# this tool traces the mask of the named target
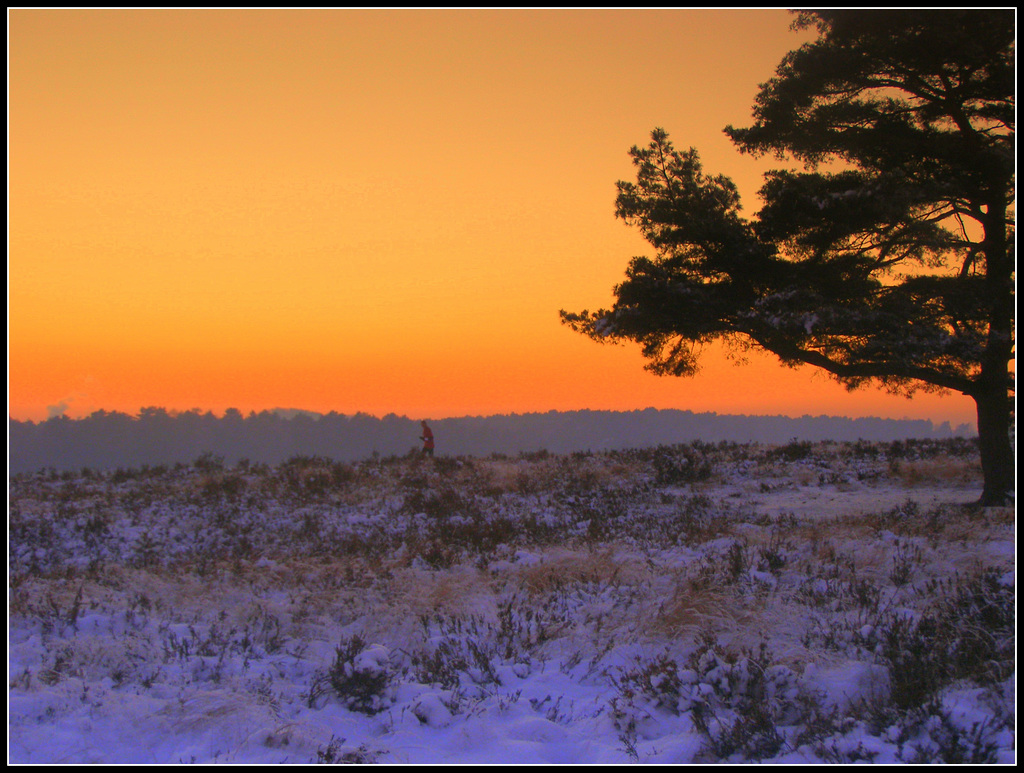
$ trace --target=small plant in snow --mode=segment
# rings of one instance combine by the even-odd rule
[[[900,731],[896,741],[900,744],[899,758],[907,764],[989,764],[997,762],[998,744],[994,737],[1004,729],[988,721],[973,722],[966,726],[955,721],[949,712],[937,700],[909,713],[898,726]]]
[[[317,749],[315,763],[320,764],[373,764],[377,762],[377,755],[364,744],[354,748],[344,746],[345,738],[339,739],[332,736],[328,744]]]
[[[621,696],[635,705],[644,703],[654,709],[660,709],[676,715],[680,713],[680,702],[683,687],[679,664],[665,653],[657,658],[645,663],[639,660],[636,667],[621,673],[616,682],[616,686]]]
[[[388,704],[387,689],[391,681],[391,675],[388,669],[387,652],[380,645],[368,646],[357,634],[338,645],[333,663],[326,672],[315,676],[308,697],[308,704],[312,708],[323,696],[333,694],[351,711],[373,715],[385,709]]]
[[[922,553],[921,548],[915,545],[897,540],[892,561],[892,569],[888,577],[895,586],[899,588],[909,583],[914,573],[915,567],[922,563]]]
[[[758,551],[759,561],[758,565],[760,569],[776,574],[780,573],[787,563],[786,545],[780,534],[780,530],[774,530],[768,544],[761,547]]]
[[[907,711],[925,704],[936,692],[957,679],[969,678],[990,685],[1007,678],[1014,672],[1015,598],[1013,588],[998,571],[989,570],[974,578],[932,583],[928,590],[933,601],[925,612],[915,619],[895,615],[884,628],[881,639],[881,656],[889,671],[891,692],[890,701],[898,710]]]
[[[723,760],[738,754],[742,759],[760,760],[775,756],[788,741],[780,728],[805,723],[822,716],[817,698],[806,690],[797,675],[788,667],[775,663],[767,644],[763,642],[756,651],[744,649],[737,653],[721,649],[710,636],[704,636],[690,658],[688,679],[697,686],[688,690],[691,715],[696,728],[705,738],[708,752],[714,760]]]

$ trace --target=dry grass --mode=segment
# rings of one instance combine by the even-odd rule
[[[944,455],[939,457],[912,461],[894,460],[890,467],[890,473],[892,477],[899,480],[908,488],[937,484],[942,485],[958,485],[978,483],[983,479],[980,464],[977,460]]]
[[[539,553],[527,564],[509,569],[509,579],[512,584],[527,591],[531,595],[542,595],[555,589],[581,583],[592,583],[602,585],[617,583],[634,584],[647,574],[647,568],[628,555],[617,551],[615,546],[608,545],[596,550],[550,550]]]
[[[682,664],[703,642],[751,652],[770,639],[775,661],[793,667],[856,658],[877,663],[877,643],[861,639],[862,628],[886,626],[891,610],[925,611],[932,581],[1011,569],[1014,508],[963,508],[948,503],[977,484],[977,463],[967,456],[903,447],[894,462],[880,449],[826,445],[726,449],[698,444],[610,455],[532,453],[515,459],[390,459],[343,467],[320,460],[298,460],[274,469],[206,469],[101,477],[23,478],[11,482],[9,615],[13,626],[40,632],[40,660],[12,677],[12,686],[28,689],[34,681],[73,692],[104,679],[146,690],[170,668],[210,693],[188,708],[188,731],[218,731],[270,712],[278,690],[312,695],[314,674],[328,665],[339,641],[358,637],[387,649],[397,680],[446,686],[454,707],[469,662],[486,681],[502,668],[555,669],[597,680],[638,645],[668,651]],[[266,746],[285,748],[297,729],[265,718]],[[231,658],[264,663],[262,688]],[[155,544],[152,555],[140,560],[140,534],[145,529]],[[284,680],[282,663],[295,670]]]
[[[389,589],[402,615],[411,615],[415,617],[426,615],[439,615],[457,617],[479,614],[493,615],[494,605],[494,594],[490,578],[483,572],[471,567],[460,567],[446,572],[433,572],[417,570],[404,570],[396,573]]]
[[[733,630],[750,619],[750,612],[741,607],[735,594],[709,588],[695,588],[689,585],[681,585],[661,607],[645,627],[650,634],[671,639],[690,640],[699,632],[705,630],[724,631]]]

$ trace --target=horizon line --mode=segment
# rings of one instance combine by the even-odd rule
[[[400,414],[393,411],[377,414],[359,410],[350,413],[333,410],[326,412],[300,408],[278,406],[257,411],[253,408],[247,413],[230,406],[219,413],[211,409],[192,408],[186,409],[170,409],[162,406],[148,405],[139,408],[135,413],[114,409],[98,408],[90,413],[75,418],[61,412],[42,419],[19,419],[9,414],[8,422],[40,424],[56,419],[64,419],[70,421],[82,421],[98,415],[121,415],[137,420],[141,418],[142,412],[148,410],[162,411],[172,417],[190,414],[213,417],[220,420],[233,411],[245,418],[267,414],[273,414],[287,421],[302,416],[317,420],[332,416],[351,418],[362,416],[379,420],[394,418],[412,421],[424,420],[441,422],[454,420],[541,416],[556,414],[589,413],[610,414],[629,414],[653,412],[664,413],[684,413],[696,416],[712,416],[726,418],[836,419],[853,421],[862,420],[873,420],[891,422],[928,422],[934,427],[940,427],[944,424],[953,427],[971,426],[973,422],[961,422],[955,425],[951,419],[915,418],[909,417],[895,418],[872,415],[853,416],[840,414],[744,413],[721,413],[714,411],[696,411],[684,408],[659,408],[652,406],[630,409],[612,409],[588,408],[536,410],[523,412],[511,411],[506,413],[468,414],[441,416],[411,416],[407,413]]]

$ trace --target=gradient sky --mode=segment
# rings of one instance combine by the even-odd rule
[[[774,164],[740,155],[721,131],[727,124],[748,125],[755,94],[785,53],[809,37],[789,30],[791,15],[781,10],[497,11],[24,10],[9,11],[9,416],[37,421],[59,411],[75,418],[102,409],[134,413],[141,407],[260,410],[278,407],[436,418],[547,410],[673,408],[724,413],[873,416],[974,422],[973,404],[961,395],[898,398],[872,389],[849,393],[812,368],[785,369],[766,356],[738,366],[711,347],[696,379],[663,378],[648,374],[637,348],[599,345],[559,324],[558,311],[607,306],[631,256],[651,252],[639,235],[614,216],[615,181],[634,177],[627,150],[663,126],[678,147],[698,147],[707,172],[733,176],[752,214],[761,173]]]

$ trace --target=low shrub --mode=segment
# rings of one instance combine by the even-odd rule
[[[368,647],[361,637],[357,635],[343,641],[337,646],[334,661],[325,673],[318,673],[313,679],[307,701],[312,708],[326,695],[334,695],[348,710],[369,715],[374,715],[384,710],[388,704],[387,689],[391,681],[391,676],[381,647]]]
[[[1014,671],[1015,595],[1011,585],[1003,581],[1003,574],[996,570],[989,570],[977,576],[930,583],[925,593],[935,599],[918,619],[894,616],[882,630],[880,656],[890,672],[890,703],[899,710],[906,711],[924,705],[941,689],[957,679],[971,679],[983,685],[990,685],[1007,678]]]
[[[713,473],[713,465],[708,455],[700,448],[684,445],[679,446],[662,446],[655,449],[652,461],[655,472],[655,479],[658,485],[674,485],[707,481]]]

